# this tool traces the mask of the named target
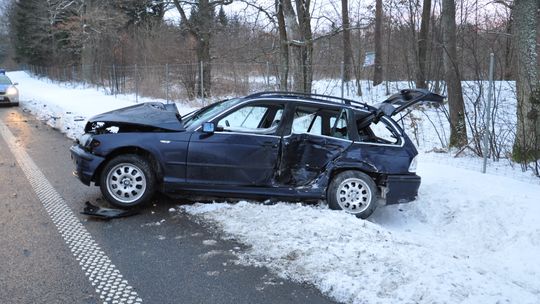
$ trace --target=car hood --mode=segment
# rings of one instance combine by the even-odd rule
[[[97,115],[89,119],[85,132],[104,126],[116,126],[120,128],[128,126],[135,126],[150,127],[156,129],[160,129],[172,131],[181,131],[185,130],[181,121],[181,117],[174,104],[167,104],[167,105],[157,102],[147,102],[115,110]]]

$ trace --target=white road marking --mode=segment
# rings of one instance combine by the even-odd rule
[[[134,289],[129,284],[109,258],[74,214],[63,199],[50,183],[4,123],[0,120],[0,132],[30,183],[36,194],[74,256],[77,260],[86,276],[104,303],[116,304],[123,303],[142,303],[142,300]]]

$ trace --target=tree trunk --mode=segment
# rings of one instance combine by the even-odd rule
[[[311,28],[311,19],[309,11],[310,7],[310,0],[296,0],[296,6],[298,14],[298,20],[300,27],[302,39],[304,43],[302,47],[302,62],[303,84],[303,92],[307,93],[311,92],[313,76],[313,64],[312,60],[313,56],[313,36]]]
[[[290,52],[290,67],[292,70],[293,80],[292,89],[293,91],[309,93],[311,91],[312,73],[312,50],[313,46],[311,29],[310,25],[309,8],[309,0],[305,1],[297,0],[296,6],[298,17],[292,5],[291,0],[283,0],[283,11]]]
[[[344,70],[343,81],[347,82],[351,80],[351,75],[352,53],[351,37],[350,28],[350,23],[348,11],[348,0],[342,0],[342,15],[343,37],[343,58]]]
[[[280,90],[284,91],[288,91],[288,84],[289,62],[289,51],[287,35],[284,16],[283,9],[283,0],[276,0],[276,6],[278,25],[279,36],[280,50],[280,64],[279,68],[280,82]]]
[[[513,149],[513,156],[514,160],[524,163],[536,160],[540,158],[540,121],[539,117],[540,105],[540,87],[538,83],[538,75],[536,43],[537,25],[537,14],[538,4],[536,0],[516,0],[514,3],[513,13],[514,27],[514,36],[517,55],[517,76],[516,80],[517,102],[517,129]]]
[[[447,88],[448,96],[450,120],[450,147],[464,147],[467,143],[467,133],[466,129],[464,105],[462,91],[460,74],[457,61],[456,33],[455,12],[455,4],[454,0],[443,0],[442,5],[443,46],[444,50],[443,61],[444,59],[445,80]]]
[[[197,56],[199,64],[203,63],[202,75],[203,83],[203,89],[201,86],[201,81],[198,82],[198,97],[209,97],[211,90],[211,67],[210,44],[213,27],[213,22],[214,8],[208,0],[199,0],[198,3],[198,22],[197,49]]]
[[[197,95],[200,97],[209,97],[211,90],[211,61],[210,50],[209,35],[202,35],[198,37],[196,50],[198,61],[199,77],[203,76],[202,77],[202,88],[200,78],[197,84]],[[200,70],[202,61],[202,71]]]
[[[418,42],[418,66],[416,84],[416,88],[427,88],[426,79],[426,66],[428,58],[428,38],[430,21],[431,11],[431,0],[423,0],[422,16],[421,25]]]
[[[375,53],[373,82],[373,86],[377,86],[378,84],[382,83],[383,79],[382,54],[382,23],[383,15],[382,0],[376,0],[375,21],[375,35],[374,39],[375,45]]]

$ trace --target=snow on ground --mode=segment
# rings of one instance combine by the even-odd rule
[[[95,115],[120,108],[134,105],[136,100],[135,95],[107,95],[102,91],[97,90],[94,88],[87,88],[82,85],[74,86],[56,83],[46,79],[39,79],[32,77],[25,72],[7,72],[7,74],[13,82],[19,82],[20,102],[22,107],[29,111],[39,119],[45,121],[51,126],[66,134],[70,138],[74,139],[83,132],[87,119]],[[182,105],[178,105],[180,114],[185,114],[194,109]],[[158,101],[165,103],[167,101],[139,97],[139,102]]]
[[[418,200],[408,204],[379,207],[369,220],[361,220],[341,212],[329,210],[324,204],[318,206],[284,203],[268,206],[253,202],[202,204],[178,207],[198,221],[208,221],[221,228],[227,236],[248,245],[250,249],[238,252],[240,263],[268,267],[280,276],[312,284],[340,302],[354,303],[540,303],[540,264],[537,260],[540,249],[540,222],[536,218],[540,213],[540,179],[522,172],[508,161],[488,162],[488,174],[480,174],[481,160],[475,157],[465,156],[454,158],[450,153],[429,153],[434,148],[443,148],[448,127],[441,113],[428,108],[424,113],[416,112],[412,114],[423,117],[417,130],[410,126],[410,119],[404,125],[408,133],[419,146],[420,156],[418,173],[423,177]],[[96,114],[135,104],[135,95],[110,96],[99,90],[77,86],[73,87],[33,78],[23,72],[10,72],[9,76],[20,84],[21,106],[73,139],[81,133],[86,119]],[[508,130],[513,125],[512,83],[497,83],[499,107],[496,122],[498,130]],[[369,89],[365,86],[362,100],[370,103],[384,99],[385,89],[381,86]],[[317,93],[330,93],[339,96],[339,87],[329,80],[314,82]],[[467,100],[473,100],[480,95],[469,82],[465,86]],[[407,83],[391,83],[391,91],[405,87]],[[182,114],[191,111],[189,107],[176,104]],[[502,132],[500,141],[509,141],[512,135]],[[142,97],[140,101],[157,101]]]
[[[418,200],[412,203],[393,206],[380,206],[372,217],[365,221],[342,212],[329,210],[326,206],[304,206],[300,204],[282,203],[268,206],[252,202],[201,204],[181,206],[181,210],[193,215],[195,219],[213,222],[230,237],[251,246],[249,250],[238,253],[240,263],[268,267],[282,277],[312,284],[336,300],[347,303],[540,303],[540,264],[537,257],[540,252],[540,224],[537,219],[540,209],[540,187],[500,176],[486,175],[458,168],[430,163],[424,163],[419,166],[419,173],[423,178]]]

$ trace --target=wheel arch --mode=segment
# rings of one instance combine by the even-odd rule
[[[328,182],[329,183],[339,174],[346,171],[359,171],[366,174],[371,177],[374,181],[376,185],[379,185],[378,181],[381,175],[378,170],[375,166],[366,162],[360,161],[362,162],[353,162],[339,163],[334,165],[330,171]],[[328,191],[328,186],[327,189]]]
[[[146,149],[136,146],[126,146],[115,149],[108,154],[105,159],[98,167],[94,173],[92,179],[96,186],[100,186],[100,180],[99,176],[101,175],[103,169],[109,161],[116,157],[120,155],[127,154],[133,154],[141,156],[149,161],[153,170],[154,170],[158,183],[162,180],[163,176],[163,169],[161,165],[153,153]]]

